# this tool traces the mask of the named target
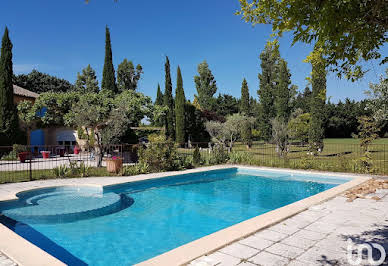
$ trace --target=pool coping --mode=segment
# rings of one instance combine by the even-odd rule
[[[307,209],[312,206],[328,200],[340,194],[353,187],[365,182],[374,177],[356,174],[339,173],[316,171],[312,171],[238,165],[217,165],[219,166],[202,167],[188,170],[148,174],[126,177],[111,177],[64,179],[44,180],[21,183],[5,184],[0,186],[7,186],[7,195],[0,195],[0,201],[4,201],[17,200],[17,193],[53,187],[76,186],[90,186],[102,188],[126,183],[201,172],[205,171],[235,168],[258,170],[266,170],[284,172],[284,171],[302,174],[322,174],[326,176],[330,176],[350,178],[350,181],[310,197],[285,206],[269,212],[244,221],[183,245],[160,255],[137,264],[142,266],[149,265],[184,265],[197,258],[215,251],[233,242],[241,239],[288,218]],[[20,236],[0,223],[0,251],[2,252],[19,265],[65,265],[64,263],[49,254]]]

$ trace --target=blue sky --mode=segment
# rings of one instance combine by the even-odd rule
[[[89,64],[96,70],[100,83],[104,59],[105,25],[110,27],[115,68],[125,58],[143,66],[144,72],[139,91],[154,98],[158,81],[164,91],[164,68],[165,54],[170,57],[174,89],[176,78],[176,69],[179,63],[182,71],[186,97],[192,99],[196,91],[193,79],[198,64],[206,59],[217,81],[218,92],[231,94],[239,98],[243,76],[247,79],[251,95],[257,98],[258,80],[257,75],[261,69],[258,57],[272,31],[269,25],[258,25],[253,27],[234,14],[239,7],[239,0],[205,0],[187,1],[171,0],[163,1],[153,0],[145,1],[121,0],[117,3],[109,0],[92,0],[88,5],[82,0],[64,0],[60,1],[44,0],[9,0],[2,3],[2,9],[7,11],[0,16],[1,31],[8,25],[14,46],[14,70],[16,74],[30,72],[33,68],[75,82],[76,74]],[[338,79],[332,74],[328,76],[327,92],[334,102],[347,97],[358,100],[363,98],[369,82],[376,82],[385,69],[376,62],[365,63],[370,70],[362,81],[354,83]],[[302,91],[307,83],[305,79],[311,70],[310,66],[302,61],[312,48],[301,43],[291,47],[290,35],[286,35],[280,42],[281,56],[287,60],[292,74],[292,81]],[[381,51],[385,57],[388,53],[388,48],[384,47]]]

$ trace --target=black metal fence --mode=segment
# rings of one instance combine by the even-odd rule
[[[207,143],[186,143],[177,147],[178,155],[185,159],[192,158],[195,147],[199,147],[202,165],[212,165],[222,163],[228,163],[301,169],[313,169],[325,171],[333,171],[357,173],[370,173],[384,175],[388,175],[388,144],[376,144],[370,145],[368,159],[358,144],[325,144],[323,151],[316,155],[311,155],[308,145],[298,144],[289,145],[284,156],[280,156],[276,145],[256,141],[250,148],[240,142],[234,144],[230,152],[230,148],[225,148],[220,156],[220,150]],[[98,155],[95,149],[87,148],[82,149],[70,146],[44,146],[0,147],[0,183],[17,182],[41,179],[57,178],[65,176],[98,176],[117,175],[106,171],[106,160],[115,156],[123,159],[123,166],[135,165],[138,160],[138,150],[140,146],[146,147],[152,144],[123,145],[104,145],[102,165],[99,165]]]

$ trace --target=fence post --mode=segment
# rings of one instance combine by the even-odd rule
[[[29,160],[29,178],[31,182],[32,180],[32,155],[31,153]]]

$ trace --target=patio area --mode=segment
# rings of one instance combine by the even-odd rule
[[[353,246],[352,251],[357,250],[357,245],[366,243],[370,244],[375,243],[380,245],[388,252],[388,190],[377,190],[375,194],[371,194],[365,199],[357,199],[352,202],[347,202],[347,198],[340,196],[319,205],[314,206],[303,212],[253,235],[225,247],[215,252],[192,261],[189,265],[196,266],[206,266],[213,265],[222,266],[237,265],[246,266],[263,265],[267,266],[276,265],[308,266],[321,265],[351,265],[347,260],[348,248],[348,240],[352,240]],[[375,260],[380,259],[380,253],[375,247],[372,254]],[[365,254],[360,265],[370,265]],[[388,257],[384,263],[376,265],[388,265]],[[370,198],[375,196],[381,198],[377,201]],[[352,258],[356,260],[356,252]]]

